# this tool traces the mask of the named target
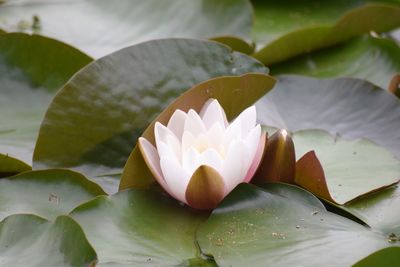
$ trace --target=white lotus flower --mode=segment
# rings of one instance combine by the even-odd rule
[[[143,137],[139,138],[139,148],[150,170],[158,182],[170,195],[193,208],[202,209],[212,209],[231,191],[240,183],[250,181],[260,163],[265,144],[265,134],[262,134],[260,125],[256,125],[256,108],[252,106],[243,111],[230,125],[227,121],[225,113],[216,99],[210,99],[202,108],[200,115],[192,109],[186,113],[179,109],[174,112],[166,127],[157,121],[154,130],[156,147]]]

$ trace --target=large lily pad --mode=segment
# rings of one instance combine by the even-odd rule
[[[254,33],[257,43],[261,44],[262,48],[253,55],[267,65],[279,62],[289,58],[303,53],[312,51],[338,43],[342,42],[350,38],[372,30],[379,32],[394,29],[400,25],[400,7],[397,2],[393,1],[291,1],[280,2],[271,1],[255,1],[256,20],[255,21]]]
[[[199,213],[181,205],[175,200],[160,192],[134,189],[124,191],[109,197],[102,196],[80,206],[70,214],[83,228],[90,242],[98,253],[99,263],[107,263],[112,266],[120,264],[139,266],[181,266],[187,266],[188,261],[197,259],[197,261],[202,262],[199,252],[194,240],[196,227],[206,218],[207,214]]]
[[[98,60],[83,69],[73,77],[55,97],[47,113],[40,131],[34,154],[34,167],[71,167],[83,172],[90,177],[120,173],[138,137],[155,117],[160,112],[179,95],[196,84],[214,77],[225,75],[240,75],[250,71],[264,73],[268,71],[261,63],[240,53],[233,52],[226,46],[213,42],[183,39],[168,39],[147,42],[127,48]],[[115,191],[119,182],[115,177]]]
[[[201,250],[208,255],[212,255],[219,266],[270,266],[292,266],[303,263],[309,266],[348,266],[379,249],[390,246],[385,237],[371,231],[367,228],[350,220],[297,200],[268,191],[268,186],[265,186],[266,191],[248,184],[241,184],[233,191],[200,227],[197,233],[197,237]]]
[[[339,204],[344,204],[360,196],[381,188],[397,183],[400,179],[400,161],[385,149],[380,147],[365,139],[351,140],[345,140],[339,137],[334,137],[322,131],[316,130],[305,130],[293,134],[293,140],[296,150],[296,155],[299,160],[296,164],[296,175],[295,182],[320,197]]]
[[[364,36],[338,46],[308,54],[300,57],[271,66],[271,70],[272,74],[296,74],[305,75],[322,78],[333,77],[353,77],[367,80],[385,89],[389,89],[389,85],[392,78],[395,74],[400,72],[400,48],[396,42],[386,38],[374,38],[370,36]]]
[[[143,1],[139,0],[119,0],[117,5],[113,1],[103,0],[63,1],[46,0],[33,2],[28,0],[18,1],[9,1],[3,3],[0,10],[1,28],[10,31],[32,31],[64,41],[73,45],[95,57],[103,56],[124,47],[148,40],[170,37],[208,38],[218,36],[233,36],[245,38],[249,37],[252,24],[252,10],[249,1],[243,0],[221,0],[217,2],[210,0],[189,1],[183,0],[170,0],[166,1],[150,0]],[[27,26],[21,28],[21,24]]]
[[[193,109],[199,113],[203,106],[209,98],[217,99],[225,111],[228,120],[232,120],[241,113],[244,109],[252,104],[271,89],[275,83],[275,79],[268,75],[256,73],[251,73],[236,77],[222,77],[213,79],[196,85],[181,96],[163,111],[149,126],[143,133],[144,137],[155,145],[154,140],[154,126],[157,121],[165,125],[167,124],[175,110],[179,109],[185,112],[189,112],[189,109]],[[150,171],[149,172],[137,145],[130,155],[125,166],[121,181],[119,188],[121,190],[128,188],[139,188],[148,186],[155,181]]]
[[[390,247],[378,251],[370,255],[353,265],[353,267],[386,267],[391,267],[396,265],[400,260],[400,247]]]
[[[334,136],[339,135],[348,140],[360,138],[366,138],[387,149],[396,156],[400,158],[400,110],[400,102],[394,95],[371,84],[361,80],[348,78],[330,79],[322,80],[297,76],[279,76],[278,82],[274,89],[260,100],[256,105],[260,122],[273,127],[286,129],[293,132],[305,129],[320,129],[328,131]]]
[[[40,122],[50,101],[56,89],[69,79],[76,71],[88,63],[91,59],[77,50],[57,41],[36,35],[30,36],[25,34],[16,33],[0,35],[0,111],[1,115],[0,124],[0,153],[5,154],[0,156],[0,173],[15,173],[29,169],[32,161],[32,153]]]
[[[356,200],[339,207],[351,213],[369,225],[370,227],[387,235],[388,239],[391,237],[393,242],[400,242],[400,189],[398,184],[393,186]]]
[[[2,266],[7,266],[24,267],[29,266],[33,267],[54,266],[67,267],[94,266],[97,258],[96,253],[88,242],[80,226],[68,216],[59,216],[53,224],[40,217],[33,215],[10,215],[0,223],[0,257]]]
[[[67,214],[78,205],[91,199],[96,196],[105,194],[103,190],[96,184],[87,179],[80,174],[67,170],[45,170],[43,171],[31,171],[7,178],[0,179],[0,220],[9,215],[20,213],[32,213],[51,220],[54,220],[58,215]]]

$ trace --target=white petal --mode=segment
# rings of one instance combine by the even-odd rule
[[[160,142],[167,143],[167,138],[168,136],[174,138],[179,142],[179,141],[173,132],[162,124],[156,121],[154,129],[155,139],[157,148],[158,150],[158,145]]]
[[[207,101],[207,106],[205,105],[200,113],[206,129],[210,129],[215,123],[219,124],[223,127],[225,128],[228,124],[226,117],[226,115],[223,109],[220,105],[218,101],[214,98],[209,104]]]
[[[211,148],[212,149],[208,149],[201,154],[200,155],[198,165],[196,169],[202,165],[206,165],[211,167],[213,168],[221,174],[222,170],[222,160],[220,156],[217,152],[216,150]]]
[[[234,140],[241,140],[242,138],[242,121],[239,119],[235,119],[227,128],[225,134],[225,140],[226,146]]]
[[[188,131],[192,133],[195,137],[201,133],[204,133],[206,130],[203,122],[199,115],[195,111],[191,109],[188,113],[187,116],[186,121],[185,119],[184,131]]]
[[[197,142],[196,139],[192,133],[188,131],[184,131],[182,138],[181,144],[181,148],[182,152],[183,153],[189,149],[191,147],[195,147]]]
[[[189,173],[183,169],[177,160],[173,157],[166,155],[160,158],[160,164],[166,183],[172,194],[175,198],[187,204],[186,197],[185,198],[186,189],[188,185],[190,177]]]
[[[244,140],[245,149],[244,160],[245,158],[245,163],[244,167],[247,171],[252,163],[254,158],[257,151],[258,145],[260,141],[261,133],[261,127],[262,126],[258,125],[254,128],[253,128]]]
[[[226,194],[235,188],[245,177],[245,170],[243,170],[243,159],[244,145],[242,141],[236,141],[232,143],[225,160],[223,164],[221,173],[225,183],[226,187]]]
[[[200,154],[194,147],[190,147],[187,151],[184,152],[182,162],[182,166],[190,175],[191,176],[198,167],[200,165],[198,165]]]
[[[157,151],[155,147],[146,139],[142,137],[140,137],[138,141],[139,148],[149,168],[153,175],[159,183],[164,189],[167,189],[161,169],[160,164],[160,159]]]
[[[243,136],[247,136],[247,135],[251,129],[253,129],[256,125],[256,116],[257,118],[256,110],[255,106],[251,106],[243,111],[235,120],[240,120],[241,122],[242,137]]]
[[[177,109],[173,114],[170,119],[167,126],[176,136],[179,140],[182,138],[185,122],[187,115],[186,113],[181,110]]]
[[[210,147],[214,148],[219,152],[221,156],[224,156],[225,154],[225,150],[224,141],[225,135],[224,137],[225,132],[221,125],[219,124],[215,124],[208,130],[207,134],[207,138],[209,141]]]

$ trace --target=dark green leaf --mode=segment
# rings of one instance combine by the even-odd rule
[[[283,195],[268,191],[268,184],[265,191],[248,184],[241,184],[233,191],[200,227],[197,233],[197,238],[203,253],[213,256],[219,266],[294,266],[301,264],[308,266],[348,266],[375,251],[390,245],[385,238],[352,221],[321,209],[320,205],[316,206],[309,205],[290,197],[290,193]],[[288,185],[281,184],[282,190]],[[293,190],[292,186],[289,190]]]
[[[367,80],[387,90],[391,80],[394,75],[400,71],[400,48],[397,43],[389,39],[383,38],[375,38],[368,36],[363,37],[355,39],[349,42],[334,47],[309,54],[271,66],[271,72],[274,74],[287,74],[291,73],[323,78],[326,77],[353,77]]]
[[[45,117],[46,123],[41,127],[34,155],[35,167],[72,167],[92,177],[120,173],[138,137],[154,118],[178,96],[195,84],[214,77],[225,75],[239,75],[251,71],[264,73],[268,71],[261,63],[240,53],[233,52],[225,46],[212,42],[182,39],[152,41],[127,48],[105,57],[87,66],[69,81],[54,99]],[[114,183],[118,186],[118,179],[114,179]],[[116,187],[108,192],[116,191]]]
[[[267,65],[279,62],[295,56],[339,43],[372,30],[377,32],[388,31],[400,26],[400,7],[398,2],[392,1],[288,1],[281,2],[272,1],[255,1],[256,21],[255,19],[254,35],[257,41],[262,47],[253,55]]]
[[[0,220],[9,215],[20,213],[28,213],[38,215],[53,221],[58,215],[67,214],[78,205],[95,197],[96,196],[105,194],[103,190],[96,184],[90,181],[80,174],[67,170],[46,170],[42,171],[35,171],[25,172],[18,175],[7,178],[0,179]]]
[[[353,267],[389,267],[396,266],[400,261],[400,247],[390,247],[378,251],[370,255],[353,265]]]
[[[24,267],[28,266],[33,267],[53,266],[62,267],[80,267],[85,266],[90,267],[94,266],[97,258],[96,253],[88,242],[80,226],[68,216],[59,216],[53,224],[40,217],[33,215],[12,215],[0,222],[0,257],[2,266]]]
[[[109,197],[101,196],[76,208],[71,214],[82,226],[90,242],[97,252],[100,263],[107,263],[116,266],[123,264],[134,266],[169,266],[176,265],[191,266],[185,262],[199,257],[199,252],[194,240],[195,230],[202,221],[206,218],[207,214],[200,213],[180,204],[176,201],[159,192],[135,189],[123,191]]]
[[[14,173],[27,170],[32,161],[32,153],[40,122],[55,91],[72,76],[75,72],[92,60],[80,52],[58,41],[35,35],[31,36],[18,33],[0,34],[0,111],[1,115],[0,122],[0,153],[4,153],[0,159],[0,173]]]

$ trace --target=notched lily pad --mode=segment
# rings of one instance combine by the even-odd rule
[[[389,152],[373,143],[365,139],[351,140],[345,140],[339,136],[334,137],[325,132],[316,130],[305,130],[293,134],[293,139],[295,146],[298,159],[296,166],[296,174],[295,183],[305,188],[318,196],[338,204],[345,204],[354,199],[373,191],[392,185],[400,180],[400,161]]]
[[[178,266],[196,258],[198,262],[208,262],[201,259],[194,239],[195,231],[200,223],[205,220],[207,214],[192,210],[180,204],[175,200],[158,191],[134,189],[136,190],[126,190],[109,197],[101,196],[76,208],[71,215],[83,228],[90,242],[98,254],[100,266],[117,266],[124,264],[138,266]]]
[[[90,267],[95,266],[97,259],[96,253],[88,242],[80,226],[71,218],[67,216],[58,216],[54,224],[40,217],[33,215],[26,215],[20,214],[9,216],[0,222],[0,254],[1,264],[4,266],[27,267],[25,266],[38,267],[49,266],[72,267],[85,266]]]
[[[18,175],[6,178],[0,179],[0,220],[11,214],[24,213],[36,214],[53,221],[58,215],[67,214],[78,205],[99,195],[104,195],[105,193],[98,185],[92,182],[79,173],[67,170],[55,170],[33,171],[25,172]]]
[[[280,184],[281,189],[268,190],[268,183],[263,189],[247,184],[241,184],[233,191],[200,227],[196,236],[203,253],[213,256],[218,266],[294,266],[304,262],[309,266],[324,266],[328,263],[333,266],[348,266],[377,250],[391,245],[386,240],[384,236],[377,234],[365,227],[348,219],[326,211],[318,200],[308,202],[309,194],[300,188],[291,199],[292,191],[296,191],[292,185]],[[303,199],[298,195],[305,195]]]
[[[49,108],[40,131],[34,154],[34,168],[62,167],[73,168],[92,178],[99,177],[96,181],[111,174],[120,174],[124,165],[138,138],[143,131],[156,116],[178,96],[196,84],[214,77],[226,75],[239,75],[249,72],[267,73],[268,69],[254,59],[236,52],[221,44],[214,42],[184,39],[167,39],[151,41],[129,47],[97,60],[80,71],[64,86],[54,99]],[[118,176],[115,180],[115,192],[119,183]]]
[[[329,21],[314,22],[303,24],[298,22],[292,18],[287,18],[288,21],[296,21],[296,26],[292,25],[282,31],[274,34],[268,38],[262,37],[262,39],[268,39],[267,44],[252,55],[267,65],[282,61],[301,54],[330,46],[347,40],[352,37],[357,36],[370,31],[383,32],[394,29],[400,25],[400,6],[383,3],[370,3],[351,9],[356,3],[350,3],[353,1],[348,1],[349,8],[346,13],[337,20]],[[302,4],[300,9],[292,13],[287,12],[291,8],[284,9],[286,13],[292,16],[302,17],[307,16],[302,14],[306,9]],[[258,28],[266,36],[270,35],[267,30],[262,29],[264,26],[261,18],[261,23],[256,24]],[[332,17],[332,10],[325,10]],[[274,12],[266,8],[265,13]],[[285,4],[280,3],[275,5],[283,7]],[[319,14],[321,11],[316,9],[314,13]],[[265,24],[272,24],[267,19]],[[288,23],[282,23],[281,27],[286,25]],[[339,2],[338,6],[342,5]]]

